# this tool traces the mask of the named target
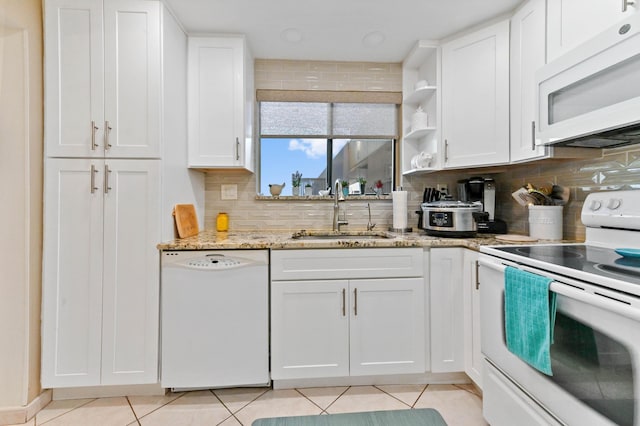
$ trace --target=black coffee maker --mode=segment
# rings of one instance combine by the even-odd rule
[[[476,220],[478,233],[507,234],[507,227],[504,221],[495,218],[496,198],[496,187],[494,179],[490,178],[476,177],[457,181],[458,197],[461,201],[469,203],[481,203],[483,212],[474,213],[474,219]]]

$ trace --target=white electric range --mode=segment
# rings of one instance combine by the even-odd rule
[[[579,425],[640,425],[640,211],[640,190],[591,193],[584,202],[581,218],[586,227],[585,244],[548,244],[481,247],[480,261],[481,324],[482,352],[485,357],[484,372],[483,407],[486,420],[494,426],[556,424]],[[550,347],[552,375],[548,376],[538,371],[509,351],[506,347],[504,321],[504,271],[508,266],[553,279],[549,289],[557,295],[557,304],[553,343]]]

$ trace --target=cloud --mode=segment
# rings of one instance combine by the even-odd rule
[[[302,151],[306,154],[307,158],[314,159],[320,158],[326,156],[326,139],[289,139],[289,151]]]

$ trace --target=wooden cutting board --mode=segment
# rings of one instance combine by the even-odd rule
[[[197,235],[199,231],[198,222],[194,205],[192,204],[176,204],[173,213],[179,237],[184,238]]]
[[[534,242],[539,240],[536,238],[531,237],[523,235],[509,234],[505,234],[503,235],[497,235],[495,236],[496,240],[502,241],[517,242]]]

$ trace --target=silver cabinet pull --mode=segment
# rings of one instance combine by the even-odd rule
[[[344,318],[346,315],[346,288],[343,288],[342,291],[342,314]]]
[[[97,189],[98,191],[98,187],[95,186],[95,175],[98,171],[94,165],[92,163],[90,170],[90,193],[92,193],[93,194]]]
[[[531,124],[531,149],[535,151],[536,147],[535,142],[535,129],[536,129],[535,125],[535,121],[532,121]]]
[[[109,141],[110,135],[110,131],[112,130],[112,126],[111,128],[109,121],[105,121],[105,149],[107,150],[111,148],[112,146]]]
[[[98,145],[96,142],[96,132],[99,128],[96,125],[95,121],[91,121],[91,149],[95,151]]]
[[[109,185],[109,175],[111,172],[108,165],[106,164],[105,163],[104,176],[104,193],[106,194],[112,189]]]
[[[623,13],[627,11],[628,7],[634,5],[635,3],[635,1],[627,0],[622,0],[622,11]]]
[[[236,160],[239,161],[240,159],[240,144],[239,139],[240,138],[236,137]]]
[[[448,141],[449,140],[445,139],[445,146],[444,159],[445,165],[448,161]]]
[[[354,315],[357,316],[358,305],[357,300],[357,288],[355,288],[354,291]]]
[[[479,290],[480,283],[479,280],[479,262],[477,259],[475,262],[475,286],[476,290]]]

